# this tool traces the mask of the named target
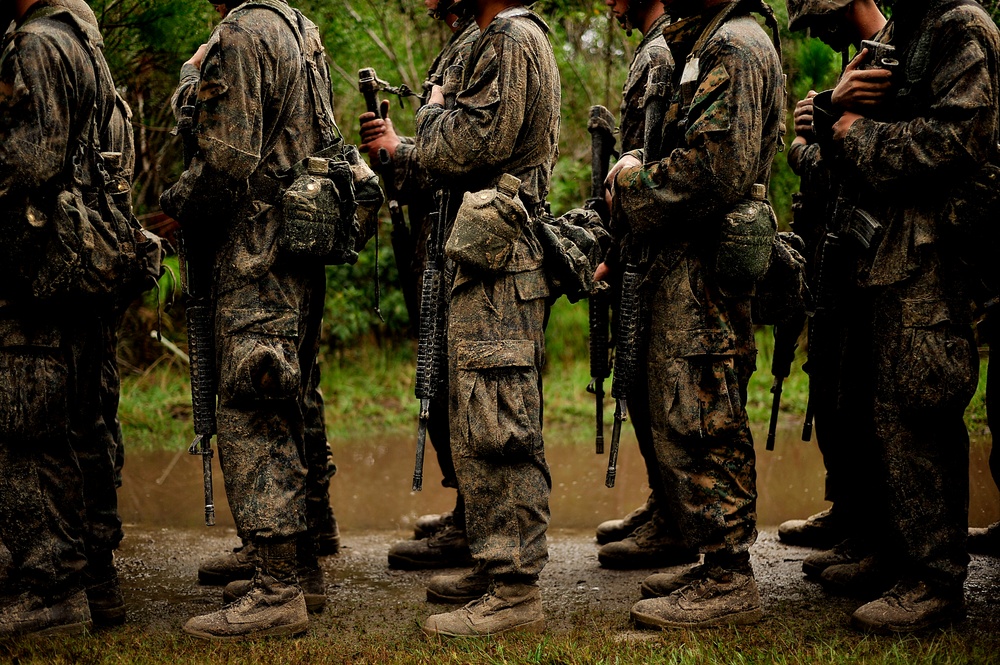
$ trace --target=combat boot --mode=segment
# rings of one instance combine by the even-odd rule
[[[428,601],[437,603],[456,604],[468,603],[479,598],[488,592],[490,584],[490,577],[477,566],[474,570],[460,574],[437,575],[430,579],[426,592]]]
[[[261,541],[257,550],[258,568],[248,592],[233,603],[213,613],[194,617],[184,625],[183,630],[190,635],[209,640],[228,640],[249,639],[272,636],[287,636],[300,634],[306,631],[309,623],[304,595],[296,580],[296,547],[294,542],[273,542]]]
[[[705,564],[699,564],[679,573],[656,573],[645,578],[639,587],[643,598],[653,598],[664,597],[682,587],[693,583],[703,578],[705,574]]]
[[[782,523],[778,528],[778,535],[780,540],[789,545],[826,549],[831,548],[848,537],[842,518],[832,508],[811,516],[804,520],[789,520]]]
[[[321,613],[325,607],[327,600],[327,588],[324,571],[317,567],[311,570],[299,568],[298,573],[298,581],[303,593],[307,611],[312,614]],[[249,593],[253,585],[253,580],[235,580],[226,586],[223,592],[223,604],[230,604]]]
[[[205,585],[224,585],[234,580],[243,579],[249,580],[255,575],[255,550],[253,544],[248,541],[242,545],[232,550],[232,552],[205,560],[199,567],[198,574],[199,583]]]
[[[830,549],[811,554],[803,560],[802,567],[805,577],[819,578],[824,570],[833,566],[851,564],[856,563],[871,553],[871,547],[859,539],[848,538]]]
[[[818,580],[825,590],[833,594],[854,595],[872,598],[878,597],[888,590],[898,581],[898,577],[886,563],[885,557],[877,555],[869,555],[856,562],[830,566],[823,570]]]
[[[453,524],[453,511],[437,514],[429,514],[418,517],[414,524],[414,540],[419,540],[427,538],[441,530]]]
[[[982,554],[996,557],[1000,555],[1000,522],[996,522],[988,527],[982,528],[969,528],[967,546],[968,552],[974,554]]]
[[[102,565],[94,565],[89,563],[84,572],[84,586],[91,616],[94,624],[98,626],[115,626],[122,625],[126,620],[126,606],[117,571],[114,566],[113,561]]]
[[[540,594],[537,584],[506,584],[498,581],[480,598],[455,611],[430,616],[423,624],[423,632],[430,636],[459,637],[475,637],[500,634],[511,631],[539,633],[546,629]]]
[[[339,551],[340,547],[340,538],[339,527],[334,514],[332,510],[329,510],[328,518],[315,528],[310,529],[310,533],[315,549],[316,555],[320,557],[336,555]]]
[[[966,610],[963,591],[959,589],[952,592],[946,592],[935,590],[926,583],[909,580],[899,582],[891,590],[881,597],[858,608],[851,617],[851,626],[858,630],[883,634],[913,632],[942,626],[964,619]]]
[[[622,540],[627,537],[639,527],[652,519],[653,514],[652,497],[643,505],[631,512],[622,519],[614,519],[603,522],[596,528],[596,535],[597,543],[601,545]]]
[[[74,635],[83,634],[93,626],[86,594],[82,589],[60,600],[47,601],[31,592],[25,592],[4,603],[0,611],[0,638],[30,635]]]
[[[458,529],[453,524],[424,539],[402,541],[393,545],[388,554],[389,567],[406,570],[461,567],[470,567],[474,564],[464,529]]]
[[[752,572],[748,566],[743,570],[739,571],[716,568],[705,569],[701,579],[680,588],[664,597],[641,600],[632,607],[631,614],[634,622],[639,626],[655,628],[677,627],[682,628],[701,628],[705,627],[752,624],[761,620],[763,616],[759,591]]]
[[[599,563],[603,567],[613,569],[636,569],[666,567],[696,562],[699,555],[697,550],[683,545],[671,534],[665,533],[660,529],[655,521],[648,521],[640,526],[631,534],[622,540],[608,543],[600,548],[598,552]]]

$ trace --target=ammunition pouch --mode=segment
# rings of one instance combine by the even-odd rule
[[[752,320],[756,325],[778,325],[804,316],[811,303],[806,271],[806,262],[803,256],[805,245],[801,238],[793,233],[777,233],[773,239],[770,263],[768,270],[758,284],[755,293],[751,298]]]
[[[287,175],[293,181],[280,197],[283,221],[278,243],[284,255],[292,259],[319,262],[327,265],[352,264],[357,261],[358,252],[375,232],[378,209],[381,205],[382,197],[375,174],[362,163],[355,148],[352,146],[332,156],[319,156],[309,157],[292,167]]]
[[[730,295],[750,294],[766,273],[771,261],[772,249],[777,229],[777,219],[772,207],[765,197],[765,186],[756,183],[752,189],[750,198],[741,202],[723,219],[715,255],[715,266],[714,273],[723,291]]]
[[[543,216],[535,221],[536,234],[544,250],[546,271],[552,295],[556,298],[564,294],[570,302],[576,302],[591,295],[594,290],[593,275],[609,246],[611,238],[597,212],[593,210],[579,208],[570,211],[558,218]]]
[[[518,195],[520,180],[508,174],[503,174],[496,188],[466,193],[456,216],[451,233],[445,245],[445,255],[461,266],[483,273],[501,273],[511,260],[515,245],[529,221],[528,212]]]

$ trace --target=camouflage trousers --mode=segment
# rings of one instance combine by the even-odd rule
[[[39,321],[37,317],[5,318],[0,321],[0,445],[0,537],[10,555],[10,571],[3,590],[6,594],[29,590],[48,600],[57,600],[81,589],[81,574],[86,564],[84,482],[80,459],[91,452],[98,454],[107,441],[83,435],[92,431],[100,410],[95,404],[100,399],[101,355],[95,341],[101,339],[101,323],[93,314],[80,313],[69,323]],[[114,492],[113,469],[110,459],[99,466],[105,473],[91,469],[94,478],[103,482],[102,491]]]
[[[547,286],[541,270],[482,279],[459,275],[452,293],[449,320],[450,413],[453,457],[459,490],[465,501],[467,535],[473,556],[492,578],[535,580],[548,559],[546,538],[551,480],[543,449],[541,369],[544,363],[544,327],[547,314]]]
[[[648,411],[652,447],[662,480],[663,498],[662,517],[686,544],[708,554],[743,555],[756,540],[756,484],[755,455],[745,407],[747,385],[754,368],[755,354],[747,300],[723,297],[694,254],[662,254],[656,259],[644,283],[645,361],[638,363],[634,394],[640,422]]]
[[[952,290],[939,283],[933,270],[926,270],[908,282],[871,290],[874,382],[874,434],[880,459],[890,529],[880,545],[898,560],[900,574],[954,590],[962,588],[969,560],[967,552],[969,439],[963,416],[978,384],[978,356],[966,303],[950,301]]]
[[[314,415],[317,411],[317,394],[312,380],[325,291],[325,273],[322,265],[305,269],[279,262],[258,280],[217,296],[215,328],[218,375],[218,448],[228,499],[240,535],[252,541],[293,539],[307,530],[306,480],[308,475],[305,445],[307,424],[306,415],[311,400]]]

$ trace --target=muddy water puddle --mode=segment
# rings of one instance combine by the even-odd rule
[[[343,532],[409,530],[418,515],[451,509],[455,492],[440,485],[441,477],[429,448],[422,493],[410,492],[415,444],[415,435],[331,442],[338,471],[331,484],[331,500]],[[643,502],[647,494],[644,466],[630,428],[623,435],[615,489],[605,488],[607,455],[595,455],[592,440],[567,429],[551,428],[546,431],[546,452],[553,479],[551,506],[553,528],[589,530],[605,519],[622,516]],[[203,507],[200,459],[187,455],[185,441],[177,441],[179,452],[129,452],[125,466],[123,486],[119,494],[122,519],[128,524],[154,528],[188,528],[202,525]],[[815,443],[801,442],[796,428],[780,429],[775,452],[763,451],[764,431],[754,430],[758,447],[758,512],[760,527],[772,527],[787,519],[805,517],[825,508],[823,462]],[[990,439],[972,441],[970,457],[970,525],[984,526],[1000,519],[1000,497],[988,469]],[[229,528],[234,524],[226,503],[222,477],[216,461],[215,490],[218,525]]]

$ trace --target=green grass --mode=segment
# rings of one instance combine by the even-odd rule
[[[321,360],[323,369],[322,382],[328,435],[334,439],[405,432],[416,426],[418,405],[413,393],[416,342],[384,341],[328,352]],[[584,390],[590,381],[588,353],[588,318],[586,302],[571,305],[563,298],[554,305],[547,332],[547,364],[544,376],[545,404],[545,424],[570,433],[581,432],[580,440],[588,440],[594,425],[594,397]],[[190,437],[190,396],[186,365],[167,354],[143,372],[124,375],[120,415],[129,444],[140,449],[160,449]],[[750,382],[747,410],[752,423],[767,423],[771,407],[771,351],[773,343],[769,328],[758,331],[758,368]],[[785,380],[781,408],[782,417],[803,420],[808,394],[808,378],[801,369],[804,354],[798,353],[791,375]],[[983,360],[978,390],[965,416],[972,435],[986,434],[985,393],[985,359]],[[613,410],[609,379],[605,385],[605,423],[610,423]]]

